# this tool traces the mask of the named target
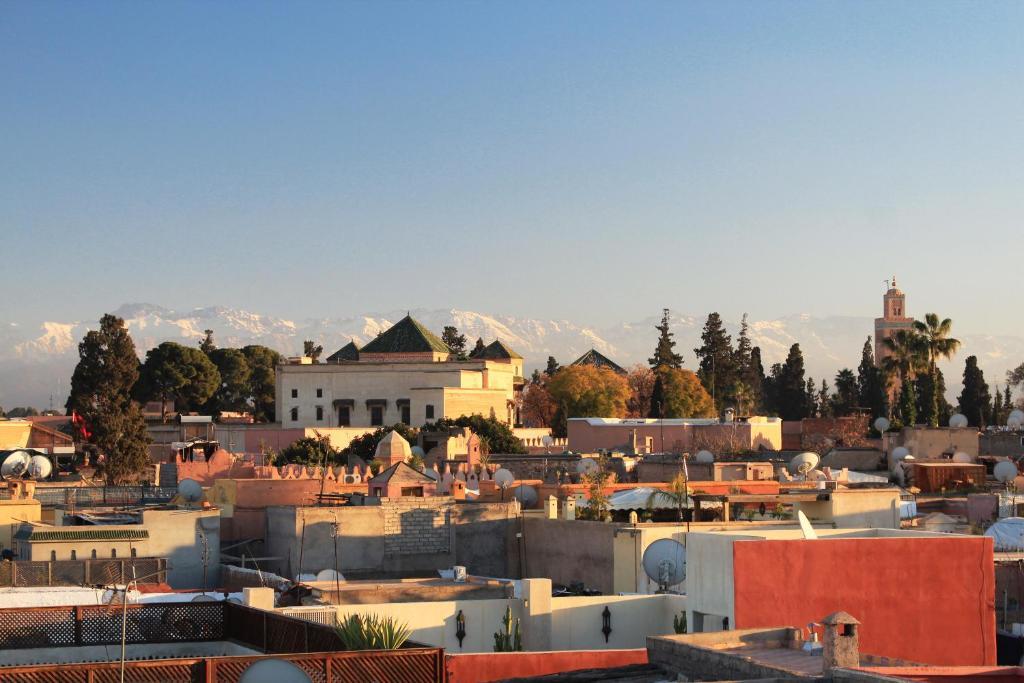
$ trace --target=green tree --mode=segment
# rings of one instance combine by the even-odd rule
[[[546,368],[545,373],[549,378],[554,377],[559,371],[561,367],[557,361],[553,356],[549,356],[547,360]]]
[[[750,390],[752,406],[750,410],[751,414],[764,410],[764,392],[765,372],[763,363],[761,350],[758,346],[754,346],[751,350],[749,367],[747,371],[743,373],[743,380]]]
[[[275,418],[275,380],[276,366],[282,362],[283,358],[278,352],[261,345],[248,345],[241,349],[250,369],[250,375],[248,393],[248,399],[252,407],[255,422],[262,423],[273,422]]]
[[[914,381],[908,377],[904,379],[901,386],[898,404],[899,419],[904,426],[912,426],[917,424],[917,414],[916,409],[917,403],[917,399]]]
[[[180,411],[197,410],[207,403],[222,382],[217,368],[201,350],[172,342],[164,342],[147,352],[135,391],[140,400],[161,400],[161,417],[166,419],[165,403],[172,398]]]
[[[108,314],[101,317],[99,330],[88,331],[78,346],[79,359],[72,376],[70,393],[66,404],[67,414],[77,413],[84,420],[89,433],[87,439],[105,458],[103,470],[106,481],[111,484],[134,480],[149,466],[150,460],[148,448],[150,441],[140,409],[131,399],[131,392],[139,376],[139,363],[134,344],[122,319]]]
[[[683,363],[682,356],[674,351],[676,343],[673,339],[674,335],[670,330],[670,309],[664,308],[660,325],[655,326],[659,333],[659,337],[654,354],[648,361],[651,368],[656,370],[661,367],[680,368]]]
[[[7,413],[6,417],[11,418],[24,418],[39,415],[39,411],[33,407],[29,406],[25,407],[18,406],[13,408]]]
[[[822,379],[820,387],[816,397],[816,408],[821,417],[831,417],[833,414],[832,409],[833,403],[826,380]]]
[[[913,381],[916,403],[916,415],[919,423],[935,426],[939,423],[939,412],[938,389],[935,385],[935,377],[929,372],[921,372]]]
[[[373,432],[367,433],[353,439],[347,447],[340,452],[344,455],[356,455],[368,463],[374,458],[377,447],[382,439],[390,432],[396,431],[412,445],[418,440],[418,430],[403,423],[397,423],[392,425],[380,427]]]
[[[690,502],[690,489],[687,478],[683,472],[679,472],[668,484],[666,489],[654,489],[649,496],[645,506],[650,510],[655,510],[662,504],[666,503],[670,506],[676,508],[677,520],[682,522],[686,517],[686,510],[692,506]]]
[[[319,358],[322,354],[324,346],[316,344],[314,340],[305,340],[303,343],[303,356],[311,358],[313,363],[319,363]]]
[[[810,412],[804,375],[804,361],[799,344],[793,344],[790,349],[785,362],[780,369],[777,388],[778,414],[784,420],[799,420],[809,416]]]
[[[781,403],[780,388],[782,383],[783,367],[782,363],[774,363],[771,367],[769,373],[765,378],[762,387],[762,406],[764,410],[768,415],[779,416]]]
[[[916,374],[927,367],[926,350],[923,338],[913,330],[897,330],[893,335],[882,340],[883,345],[888,352],[882,363],[883,369],[888,377],[895,378],[902,386],[903,380],[915,378]]]
[[[220,383],[207,405],[207,409],[210,414],[217,415],[225,411],[245,412],[251,409],[249,404],[251,379],[252,371],[245,355],[241,350],[232,348],[213,349],[209,355],[210,360],[216,367],[220,376]]]
[[[209,355],[217,348],[214,341],[213,334],[213,330],[207,328],[204,332],[204,338],[199,345],[199,349],[205,354]]]
[[[988,387],[982,371],[978,365],[977,357],[973,355],[966,358],[963,376],[963,389],[958,399],[959,412],[967,417],[969,425],[980,429],[989,424],[991,400]]]
[[[938,392],[937,361],[941,359],[951,359],[960,346],[960,341],[950,336],[952,321],[948,318],[940,320],[936,313],[927,313],[924,321],[914,321],[914,329],[921,339],[920,343],[923,348],[931,381],[924,384],[930,393],[923,398],[923,403],[927,409],[922,416],[925,423],[935,427],[939,425],[940,405]]]
[[[330,440],[327,436],[311,436],[301,438],[280,450],[275,460],[275,465],[288,464],[298,464],[310,466],[335,465],[340,462],[340,452],[331,445]]]
[[[469,354],[469,358],[475,358],[481,354],[485,348],[485,345],[482,338],[478,338],[473,349]]]
[[[566,418],[581,417],[625,417],[627,410],[627,403],[631,395],[627,380],[619,374],[609,369],[587,365],[575,365],[561,368],[554,377],[549,378],[547,387],[554,401],[565,408]]]
[[[876,418],[888,415],[888,403],[885,384],[885,379],[880,369],[875,364],[871,337],[869,335],[862,349],[862,356],[857,375],[857,385],[859,396],[859,407],[869,410],[872,417]]]
[[[998,387],[998,384],[996,384],[992,393],[991,405],[989,411],[989,424],[994,425],[998,425],[1003,423],[1005,419],[1002,408],[1002,395]]]
[[[1007,416],[1013,409],[1013,405],[1011,389],[1010,384],[1006,384],[1004,392],[1003,409]],[[2,411],[0,411],[0,415],[2,415]]]
[[[731,337],[726,332],[721,318],[717,312],[712,312],[707,319],[701,335],[702,346],[693,350],[699,361],[698,376],[705,388],[712,396],[717,414],[721,414],[725,407],[734,401],[731,391],[737,380],[737,371],[735,353],[732,347]]]
[[[463,361],[467,359],[466,350],[467,338],[459,332],[455,326],[444,326],[441,340],[450,348],[455,360]],[[482,338],[480,341],[482,347]]]
[[[652,397],[650,418],[667,418],[712,417],[717,415],[712,399],[694,372],[680,368],[663,368],[656,372],[655,388]]]
[[[468,428],[481,439],[481,451],[486,454],[526,454],[527,450],[519,439],[507,424],[493,417],[485,417],[479,414],[463,415],[457,418],[442,418],[433,423],[428,423],[423,426],[424,431],[443,431],[454,427],[461,428]]]
[[[849,368],[844,368],[835,376],[835,391],[831,399],[831,411],[837,418],[851,415],[857,407],[859,399],[859,389],[857,378]]]

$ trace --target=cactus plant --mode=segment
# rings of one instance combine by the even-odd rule
[[[673,626],[675,634],[687,634],[687,619],[685,611],[673,616]]]
[[[494,652],[505,652],[522,651],[521,628],[520,618],[513,619],[511,607],[508,606],[502,619],[502,629],[494,633]]]

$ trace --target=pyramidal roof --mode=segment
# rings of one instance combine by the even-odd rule
[[[357,361],[359,357],[359,349],[353,340],[334,353],[327,357],[326,361],[329,362],[352,361]]]
[[[420,353],[424,352],[451,353],[450,349],[444,342],[411,316],[408,315],[378,336],[361,349],[361,353]]]
[[[431,484],[435,483],[433,479],[417,470],[404,462],[398,462],[370,479],[368,483],[372,485],[383,485],[393,481],[407,483],[414,483]]]
[[[608,369],[620,374],[628,374],[626,370],[599,352],[592,348],[570,364],[575,366],[584,365],[590,365]]]
[[[522,356],[517,353],[501,341],[496,339],[495,341],[485,347],[475,358],[492,359],[522,359]]]

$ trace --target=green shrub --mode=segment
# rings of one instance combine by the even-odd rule
[[[411,633],[407,625],[396,620],[391,617],[382,617],[375,615],[366,615],[352,614],[340,621],[335,628],[335,632],[346,650],[384,650],[399,649],[408,639]]]

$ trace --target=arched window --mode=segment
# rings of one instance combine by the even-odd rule
[[[296,422],[298,421],[298,409],[297,407],[293,407],[292,409],[291,407],[290,415],[291,421]]]
[[[96,549],[92,549],[91,552],[91,557],[92,559],[96,559],[97,557],[97,551]]]
[[[115,558],[117,557],[117,553],[116,548],[112,548],[111,551],[111,558]]]
[[[76,560],[77,558],[77,554],[76,550],[72,549],[71,552],[71,560]]]
[[[57,559],[57,555],[55,550],[51,550],[50,556],[50,560],[52,561],[56,561]]]

